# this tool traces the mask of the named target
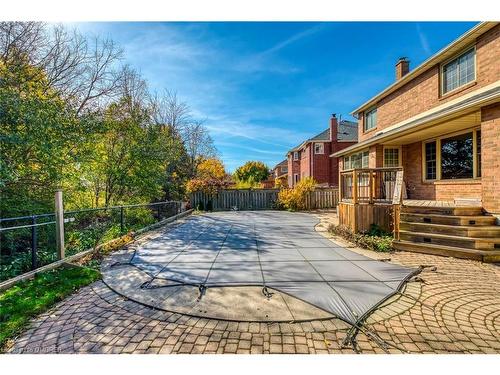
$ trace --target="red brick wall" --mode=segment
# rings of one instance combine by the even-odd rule
[[[457,181],[444,180],[432,182],[424,182],[422,170],[422,142],[415,143],[403,146],[402,151],[402,156],[404,172],[404,178],[407,188],[409,199],[423,199],[453,201],[456,198],[481,198],[481,180]]]
[[[495,104],[481,109],[481,139],[482,187],[482,192],[483,206],[485,210],[491,213],[500,214],[500,103]]]
[[[343,157],[337,158],[333,156],[330,160],[330,186],[338,186],[339,182],[339,172],[342,168]],[[355,144],[357,142],[336,142],[331,144],[330,149],[329,155],[333,153],[341,150]]]
[[[293,187],[294,185],[293,175],[297,173],[300,177],[300,158],[298,161],[294,161],[293,158],[293,153],[288,154],[288,183],[289,187]]]
[[[500,73],[500,25],[498,25],[477,39],[476,48],[476,81],[468,86],[449,95],[440,96],[439,84],[439,66],[435,66],[429,69],[377,103],[377,128],[364,134],[363,129],[363,117],[361,113],[358,128],[359,142],[371,137],[380,130],[416,115],[467,93],[495,82],[499,79]]]
[[[310,161],[310,145],[307,145],[303,150],[302,148],[300,159],[300,177],[301,179],[305,177],[307,177],[311,175]]]

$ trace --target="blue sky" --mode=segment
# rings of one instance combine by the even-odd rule
[[[336,113],[349,120],[351,111],[394,81],[394,64],[400,56],[410,58],[412,69],[473,26],[474,22],[367,22],[333,22],[325,23],[293,22],[253,23],[249,22],[203,23],[114,23],[82,23],[75,25],[89,35],[96,34],[112,38],[124,49],[126,62],[141,72],[152,89],[160,91],[166,88],[177,92],[179,97],[190,105],[196,118],[204,119],[227,168],[230,172],[248,160],[260,160],[271,166],[284,159],[287,150],[327,128],[330,114]]]

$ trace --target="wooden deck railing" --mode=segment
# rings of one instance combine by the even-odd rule
[[[340,201],[358,204],[390,203],[393,199],[393,195],[396,188],[397,174],[403,171],[402,167],[394,168],[373,168],[353,169],[340,172]]]
[[[393,219],[391,223],[395,239],[399,239],[399,217],[403,185],[403,167],[396,167],[392,168],[363,168],[340,171],[339,190],[340,203],[344,203],[352,205],[388,206],[392,206],[393,210]],[[353,209],[354,214],[347,215],[350,227],[355,229],[359,227],[366,228],[370,223],[366,223],[360,224],[363,219],[365,221],[370,220],[377,221],[374,207],[368,210],[361,210]],[[374,223],[384,227],[387,220],[384,219]]]

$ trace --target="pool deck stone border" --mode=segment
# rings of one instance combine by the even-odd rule
[[[83,288],[32,321],[30,327],[13,342],[7,350],[11,353],[254,353],[319,354],[338,353],[500,353],[500,266],[493,264],[484,264],[474,261],[403,252],[383,254],[357,248],[337,238],[330,239],[351,249],[377,259],[390,258],[392,262],[408,266],[433,265],[437,270],[426,269],[420,276],[420,281],[409,283],[403,295],[393,297],[370,316],[366,323],[366,331],[357,335],[357,349],[340,347],[350,326],[336,318],[303,322],[285,322],[279,323],[231,321],[195,317],[148,307],[121,296],[110,289],[101,281]],[[330,237],[326,231],[328,223],[335,220],[333,214],[326,212],[315,213],[322,220],[315,229]],[[369,332],[373,332],[387,343],[387,349],[382,348]]]

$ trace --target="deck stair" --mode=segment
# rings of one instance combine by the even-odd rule
[[[495,224],[496,218],[485,215],[481,207],[477,206],[433,206],[403,205],[401,210],[400,235],[400,241],[394,241],[394,247],[399,250],[477,260],[485,262],[500,262],[500,226]]]

